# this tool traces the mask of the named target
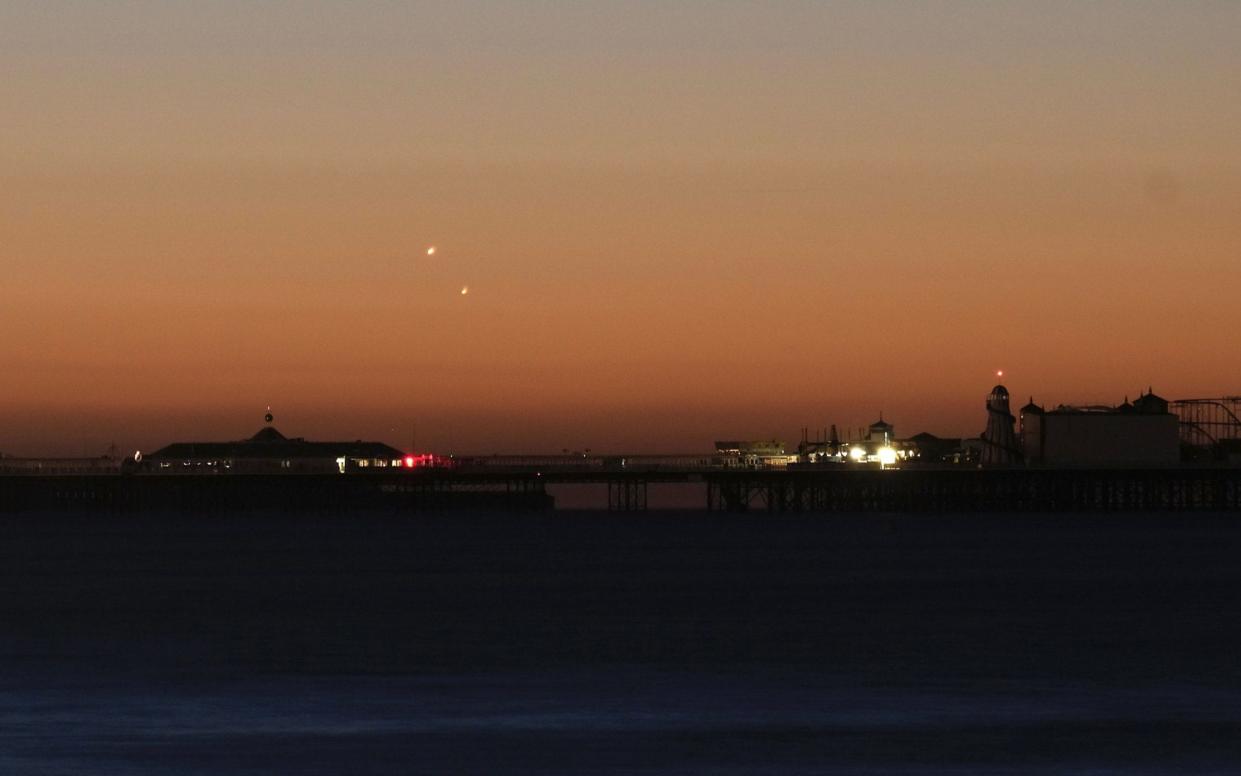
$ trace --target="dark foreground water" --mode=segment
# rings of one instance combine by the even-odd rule
[[[391,774],[1236,773],[1241,762],[1241,517],[728,517],[684,514],[467,515],[422,517],[8,518],[0,519],[0,774]]]

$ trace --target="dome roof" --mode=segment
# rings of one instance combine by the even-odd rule
[[[1141,395],[1132,402],[1132,408],[1136,411],[1144,413],[1162,414],[1168,412],[1169,401],[1155,394],[1148,389],[1146,393]]]
[[[259,443],[268,442],[278,442],[287,441],[286,437],[273,427],[265,427],[251,437],[246,441]]]

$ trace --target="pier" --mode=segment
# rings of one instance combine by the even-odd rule
[[[636,466],[577,459],[563,465],[547,459],[532,467],[514,462],[501,466],[464,463],[451,467],[341,474],[135,474],[122,472],[49,474],[38,470],[0,474],[0,511],[48,509],[168,510],[287,509],[389,509],[397,512],[462,508],[547,509],[555,506],[549,487],[560,485],[600,485],[600,509],[630,513],[649,510],[651,486],[694,485],[705,493],[702,509],[719,512],[791,513],[940,512],[1241,512],[1241,467],[1181,466],[1152,469],[915,467],[889,470],[842,466],[814,466],[779,469],[750,469],[653,463]]]

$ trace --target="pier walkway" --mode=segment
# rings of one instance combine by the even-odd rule
[[[781,469],[750,469],[668,464],[579,466],[544,461],[542,465],[470,465],[343,474],[286,474],[282,475],[79,473],[50,474],[33,471],[0,475],[0,511],[40,508],[300,508],[382,507],[400,510],[462,507],[545,508],[552,505],[549,485],[604,485],[608,510],[646,511],[650,485],[697,484],[705,491],[704,508],[712,511],[798,513],[863,512],[1138,512],[1241,511],[1241,467],[1183,466],[1152,469],[1093,469],[922,467],[883,470],[830,465]]]

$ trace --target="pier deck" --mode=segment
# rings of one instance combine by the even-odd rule
[[[822,512],[1136,512],[1241,511],[1241,467],[1172,467],[1155,469],[923,468],[884,470],[839,467],[772,469],[723,469],[655,466],[642,468],[524,467],[464,467],[360,474],[208,475],[92,474],[0,474],[0,512],[45,508],[167,509],[290,508],[390,508],[398,511],[460,507],[551,508],[548,485],[606,485],[608,509],[639,512],[648,508],[648,487],[653,484],[699,484],[705,491],[704,508],[711,511]]]

